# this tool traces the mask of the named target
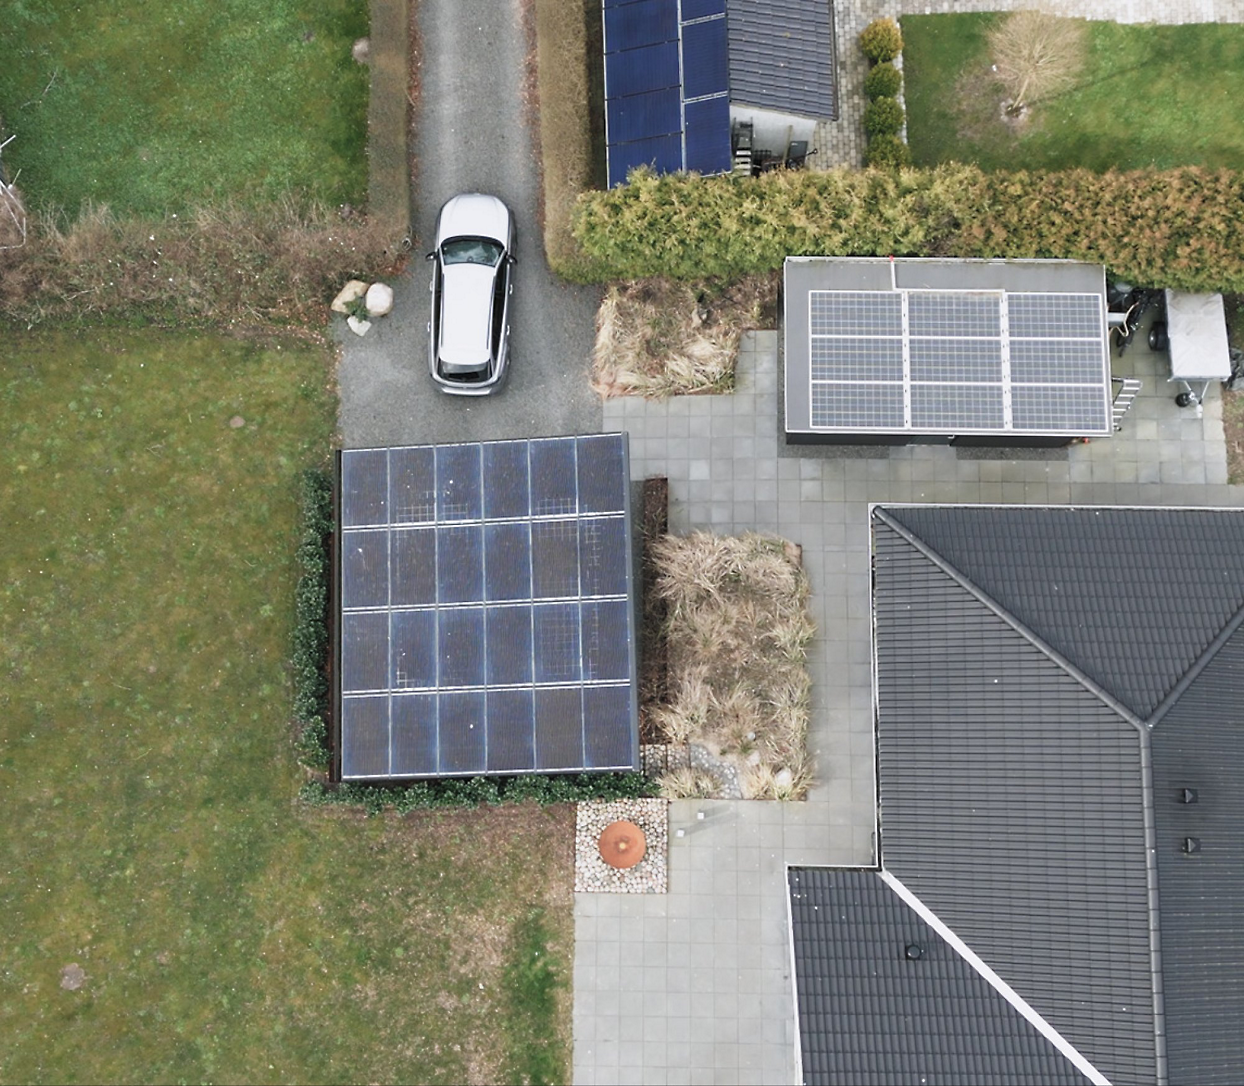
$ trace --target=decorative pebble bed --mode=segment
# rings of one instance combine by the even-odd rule
[[[662,799],[625,799],[627,800],[582,802],[577,805],[576,825],[575,892],[667,893],[667,856],[668,844],[667,801]],[[644,831],[647,849],[642,860],[629,869],[613,869],[601,859],[598,847],[599,836],[608,825],[619,820],[628,820]]]
[[[726,799],[744,799],[737,767],[729,761],[716,757],[706,748],[699,744],[692,743],[684,745],[645,745],[641,747],[641,768],[645,776],[655,779],[667,772],[688,765],[708,773],[717,781],[717,787],[711,798]]]

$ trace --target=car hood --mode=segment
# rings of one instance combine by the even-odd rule
[[[455,264],[444,267],[441,315],[440,358],[443,364],[461,367],[483,367],[490,360],[490,320],[495,268],[472,264]]]
[[[439,214],[435,245],[438,249],[445,240],[456,237],[482,237],[494,239],[508,248],[510,239],[510,214],[505,204],[496,197],[482,194],[463,194],[453,198],[446,203]]]

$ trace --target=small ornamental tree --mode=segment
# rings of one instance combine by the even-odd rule
[[[884,168],[897,168],[911,165],[911,152],[907,144],[895,134],[881,134],[874,137],[869,141],[866,154],[866,164],[873,167]]]
[[[895,135],[902,129],[905,114],[903,109],[896,99],[887,97],[874,100],[865,107],[863,122],[866,133],[871,137],[882,135]]]
[[[891,61],[902,51],[903,42],[899,26],[892,18],[885,17],[872,20],[861,33],[859,41],[863,53],[872,61],[876,63]]]
[[[897,98],[902,85],[902,73],[892,64],[887,62],[877,64],[869,72],[864,81],[864,90],[869,101],[884,97]]]

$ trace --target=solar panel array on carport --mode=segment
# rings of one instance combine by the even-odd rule
[[[638,761],[627,448],[624,434],[348,451],[341,453],[340,610],[340,718],[342,779],[634,769]]]
[[[794,435],[913,435],[1012,438],[1017,441],[1105,435],[1112,431],[1110,367],[1106,325],[1103,268],[1067,261],[978,261],[848,258],[790,258],[786,263],[785,317],[787,434]]]
[[[724,0],[649,0],[604,0],[604,66],[608,176],[609,186],[624,182],[631,168],[648,164],[660,173],[690,170],[710,174],[728,171],[732,167],[728,87],[728,54]]]

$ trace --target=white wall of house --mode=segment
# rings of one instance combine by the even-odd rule
[[[770,151],[777,156],[784,155],[791,142],[799,140],[807,141],[809,151],[814,150],[813,137],[817,122],[815,118],[807,117],[754,107],[731,101],[730,106],[731,125],[749,122],[753,125],[753,149]]]

